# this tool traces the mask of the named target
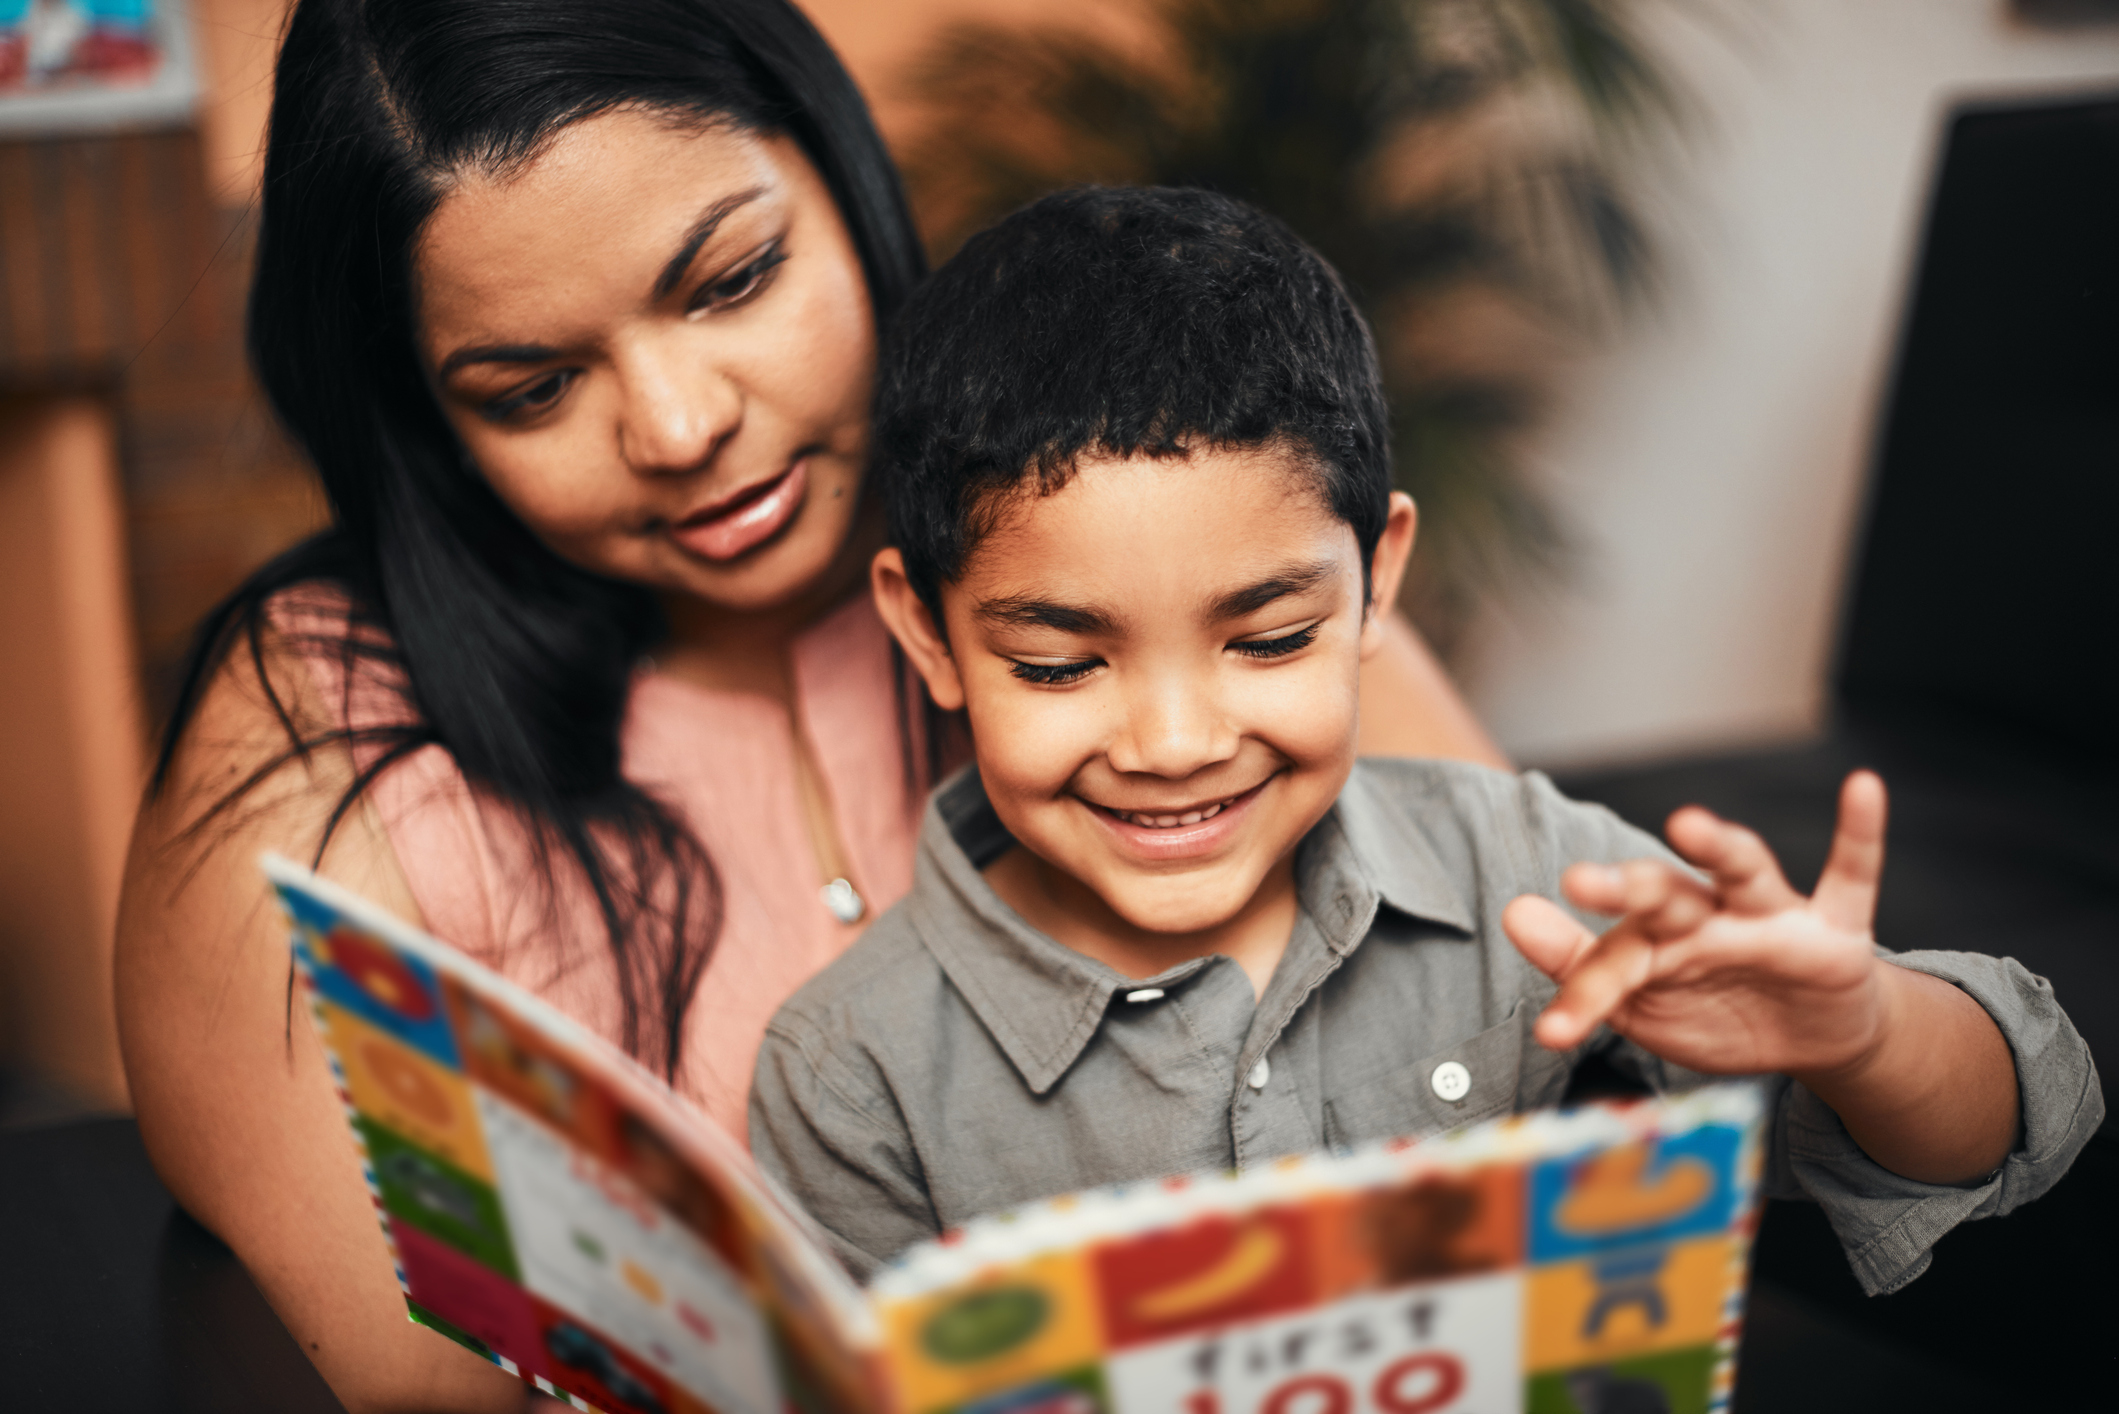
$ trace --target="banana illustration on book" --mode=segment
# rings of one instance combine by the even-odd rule
[[[1282,1233],[1267,1225],[1254,1225],[1241,1232],[1225,1256],[1208,1269],[1167,1286],[1140,1295],[1131,1304],[1135,1318],[1150,1322],[1166,1322],[1216,1307],[1250,1289],[1279,1265],[1288,1243]]]

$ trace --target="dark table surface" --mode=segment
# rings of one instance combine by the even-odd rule
[[[179,1211],[154,1174],[131,1120],[101,1119],[0,1134],[0,1356],[6,1370],[7,1407],[123,1414],[232,1414],[236,1411],[338,1411],[339,1405],[226,1248]]]

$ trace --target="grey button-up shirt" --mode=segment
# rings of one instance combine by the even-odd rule
[[[863,1277],[900,1248],[994,1209],[1105,1183],[1257,1163],[1297,1151],[1428,1132],[1558,1102],[1575,1067],[1597,1052],[1657,1089],[1682,1088],[1699,1078],[1603,1030],[1574,1052],[1552,1053],[1530,1038],[1530,1025],[1557,989],[1506,940],[1500,913],[1519,894],[1556,895],[1568,864],[1667,854],[1659,842],[1601,808],[1568,801],[1539,773],[1514,776],[1451,762],[1376,759],[1359,762],[1337,802],[1297,849],[1298,923],[1262,999],[1233,959],[1204,956],[1147,979],[1129,979],[1037,932],[994,893],[979,871],[1013,843],[969,769],[937,792],[923,826],[913,892],[775,1015],[759,1054],[749,1124],[755,1158],[828,1228],[850,1268]],[[1890,1290],[1920,1274],[1934,1241],[1961,1220],[2005,1212],[2056,1182],[2102,1119],[2103,1102],[2087,1049],[2043,982],[2012,961],[1964,953],[1909,952],[1892,960],[1960,985],[1994,1016],[2016,1056],[2023,1103],[2023,1144],[1979,1186],[1944,1187],[1908,1181],[1869,1160],[1825,1106],[1798,1085],[1775,1078],[1766,1190],[1823,1204],[1865,1289]]]

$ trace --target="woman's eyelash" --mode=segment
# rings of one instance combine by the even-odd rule
[[[1279,637],[1265,640],[1243,640],[1232,643],[1230,647],[1243,655],[1263,659],[1275,658],[1296,652],[1310,645],[1316,638],[1321,625],[1313,624],[1307,627]]]
[[[1097,660],[1092,660],[1054,664],[1043,664],[1011,660],[1010,673],[1020,680],[1041,685],[1063,685],[1077,680],[1102,664]]]
[[[488,418],[503,419],[527,409],[540,409],[556,401],[576,375],[569,369],[549,374],[516,393],[487,403],[484,410]]]
[[[786,252],[776,243],[750,263],[731,273],[704,286],[694,298],[691,309],[695,312],[716,304],[723,306],[739,303],[758,292],[764,285],[773,271],[787,259]]]

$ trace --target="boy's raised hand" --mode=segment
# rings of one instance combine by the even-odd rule
[[[1761,838],[1696,806],[1672,815],[1666,833],[1675,851],[1710,877],[1704,883],[1663,860],[1641,859],[1618,865],[1576,864],[1562,876],[1563,893],[1577,907],[1619,919],[1599,937],[1550,901],[1533,895],[1517,898],[1503,916],[1504,927],[1519,950],[1561,988],[1535,1025],[1535,1037],[1550,1049],[1571,1049],[1603,1023],[1664,1059],[1699,1071],[1724,1074],[1833,1072],[1859,1063],[1879,1041],[1890,1000],[1873,947],[1872,925],[1883,858],[1886,802],[1882,781],[1871,772],[1857,771],[1843,783],[1832,851],[1814,894],[1806,898],[1789,885]]]
[[[2020,1140],[2021,1111],[2014,1059],[1996,1023],[1972,996],[1935,976],[1884,962],[1874,953],[1871,928],[1882,864],[1886,801],[1881,779],[1858,770],[1842,786],[1835,840],[1816,891],[1806,899],[1788,884],[1760,838],[1695,806],[1676,812],[1666,830],[1676,852],[1709,876],[1705,883],[1661,860],[1571,867],[1561,879],[1565,896],[1582,909],[1620,918],[1599,937],[1547,899],[1525,896],[1510,903],[1503,924],[1519,951],[1561,986],[1534,1029],[1538,1041],[1557,1050],[1579,1045],[1601,1022],[1667,1061],[1710,1074],[1790,1074],[1834,1110],[1870,1158],[1902,1175],[1928,1183],[1967,1184],[1993,1172]]]

